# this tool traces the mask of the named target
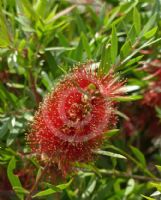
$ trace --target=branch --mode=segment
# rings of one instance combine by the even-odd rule
[[[49,166],[50,162],[47,162],[47,163],[41,172],[41,173],[37,178],[29,193],[26,198],[26,200],[31,200],[32,198],[33,193],[34,193],[38,186],[41,180],[45,174]]]
[[[146,182],[151,181],[157,182],[161,182],[161,179],[160,178],[156,178],[145,176],[139,175],[135,175],[124,172],[122,172],[115,170],[106,170],[102,169],[98,171],[100,172],[100,173],[104,175],[111,176],[115,176],[125,178],[129,178],[127,179],[131,178],[142,181]]]
[[[34,77],[33,76],[32,72],[30,70],[29,73],[29,81],[30,87],[33,93],[35,100],[38,106],[38,104],[39,104],[41,100],[41,96],[39,94],[36,89],[36,82]]]

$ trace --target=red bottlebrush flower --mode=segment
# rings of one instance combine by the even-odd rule
[[[142,102],[144,104],[152,107],[156,106],[160,106],[161,104],[161,61],[157,59],[152,61],[149,64],[150,68],[151,72],[150,76],[147,76],[149,77],[145,79],[155,78],[149,85],[148,89],[147,90],[144,94],[144,98]]]
[[[156,112],[154,107],[143,104],[142,105],[142,101],[139,101],[129,105],[126,105],[124,112],[128,117],[129,118],[128,120],[124,120],[122,124],[122,132],[126,134],[128,136],[134,136],[134,134],[139,133],[141,134],[143,139],[155,138],[161,136],[161,124],[158,117],[157,118]]]
[[[64,78],[46,98],[39,108],[35,115],[34,120],[31,126],[31,130],[27,138],[33,152],[35,152],[41,155],[43,154],[52,159],[64,173],[70,169],[72,163],[76,161],[82,162],[86,162],[91,160],[93,156],[93,150],[97,149],[101,144],[103,140],[103,133],[107,131],[116,124],[117,119],[114,113],[117,103],[112,101],[111,97],[116,97],[122,93],[121,88],[124,82],[118,82],[111,71],[107,76],[100,75],[92,69],[92,64],[85,64],[73,70],[70,74],[65,76]]]
[[[152,83],[149,89],[145,92],[143,101],[142,102],[143,104],[154,107],[156,106],[160,106],[161,104],[161,81],[156,82]]]
[[[129,120],[125,120],[123,123],[123,129],[124,133],[128,136],[130,136],[134,135],[135,131],[136,131],[134,125],[131,120],[130,118]]]
[[[123,108],[123,112],[127,115],[129,119],[128,120],[124,120],[122,126],[123,131],[127,136],[131,136],[137,133],[139,133],[144,134],[144,135],[143,139],[148,138],[153,138],[161,136],[161,124],[156,114],[155,106],[161,106],[161,60],[157,59],[156,59],[149,62],[145,63],[141,70],[145,70],[148,74],[148,76],[143,80],[151,80],[147,83],[149,83],[148,87],[146,89],[143,94],[143,99],[134,103],[130,104],[129,103]]]

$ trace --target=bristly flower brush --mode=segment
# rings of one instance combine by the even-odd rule
[[[51,159],[53,163],[57,164],[59,168],[64,174],[69,171],[71,171],[72,163],[77,162],[87,162],[93,159],[93,151],[100,147],[103,142],[104,134],[116,124],[117,118],[115,115],[115,111],[117,103],[111,99],[121,95],[122,95],[121,89],[124,83],[123,81],[118,81],[118,78],[111,70],[108,75],[98,74],[95,68],[94,70],[90,62],[79,66],[72,70],[72,72],[66,75],[63,79],[45,99],[36,113],[27,138],[29,144],[33,152]]]

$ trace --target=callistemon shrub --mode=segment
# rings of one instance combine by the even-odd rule
[[[94,64],[88,63],[89,64],[84,64],[75,68],[61,80],[52,91],[44,100],[36,113],[29,133],[27,139],[33,152],[46,158],[58,165],[59,169],[64,173],[72,169],[73,162],[87,162],[92,160],[94,151],[102,145],[104,137],[104,134],[116,124],[117,118],[115,115],[117,103],[113,99],[122,94],[123,81],[118,81],[118,77],[111,71],[105,75],[99,73],[93,68]]]

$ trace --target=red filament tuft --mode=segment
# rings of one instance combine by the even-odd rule
[[[103,138],[103,134],[116,124],[117,118],[114,113],[117,103],[112,100],[112,98],[122,94],[121,89],[123,82],[119,82],[112,72],[105,76],[99,74],[94,70],[92,70],[92,64],[86,64],[75,69],[69,74],[64,77],[64,78],[46,98],[39,108],[35,115],[33,123],[32,123],[30,132],[27,137],[29,143],[33,152],[47,157],[53,160],[64,173],[70,170],[72,163],[76,161],[81,162],[87,162],[91,160],[93,156],[93,150],[97,149],[102,144]]]

